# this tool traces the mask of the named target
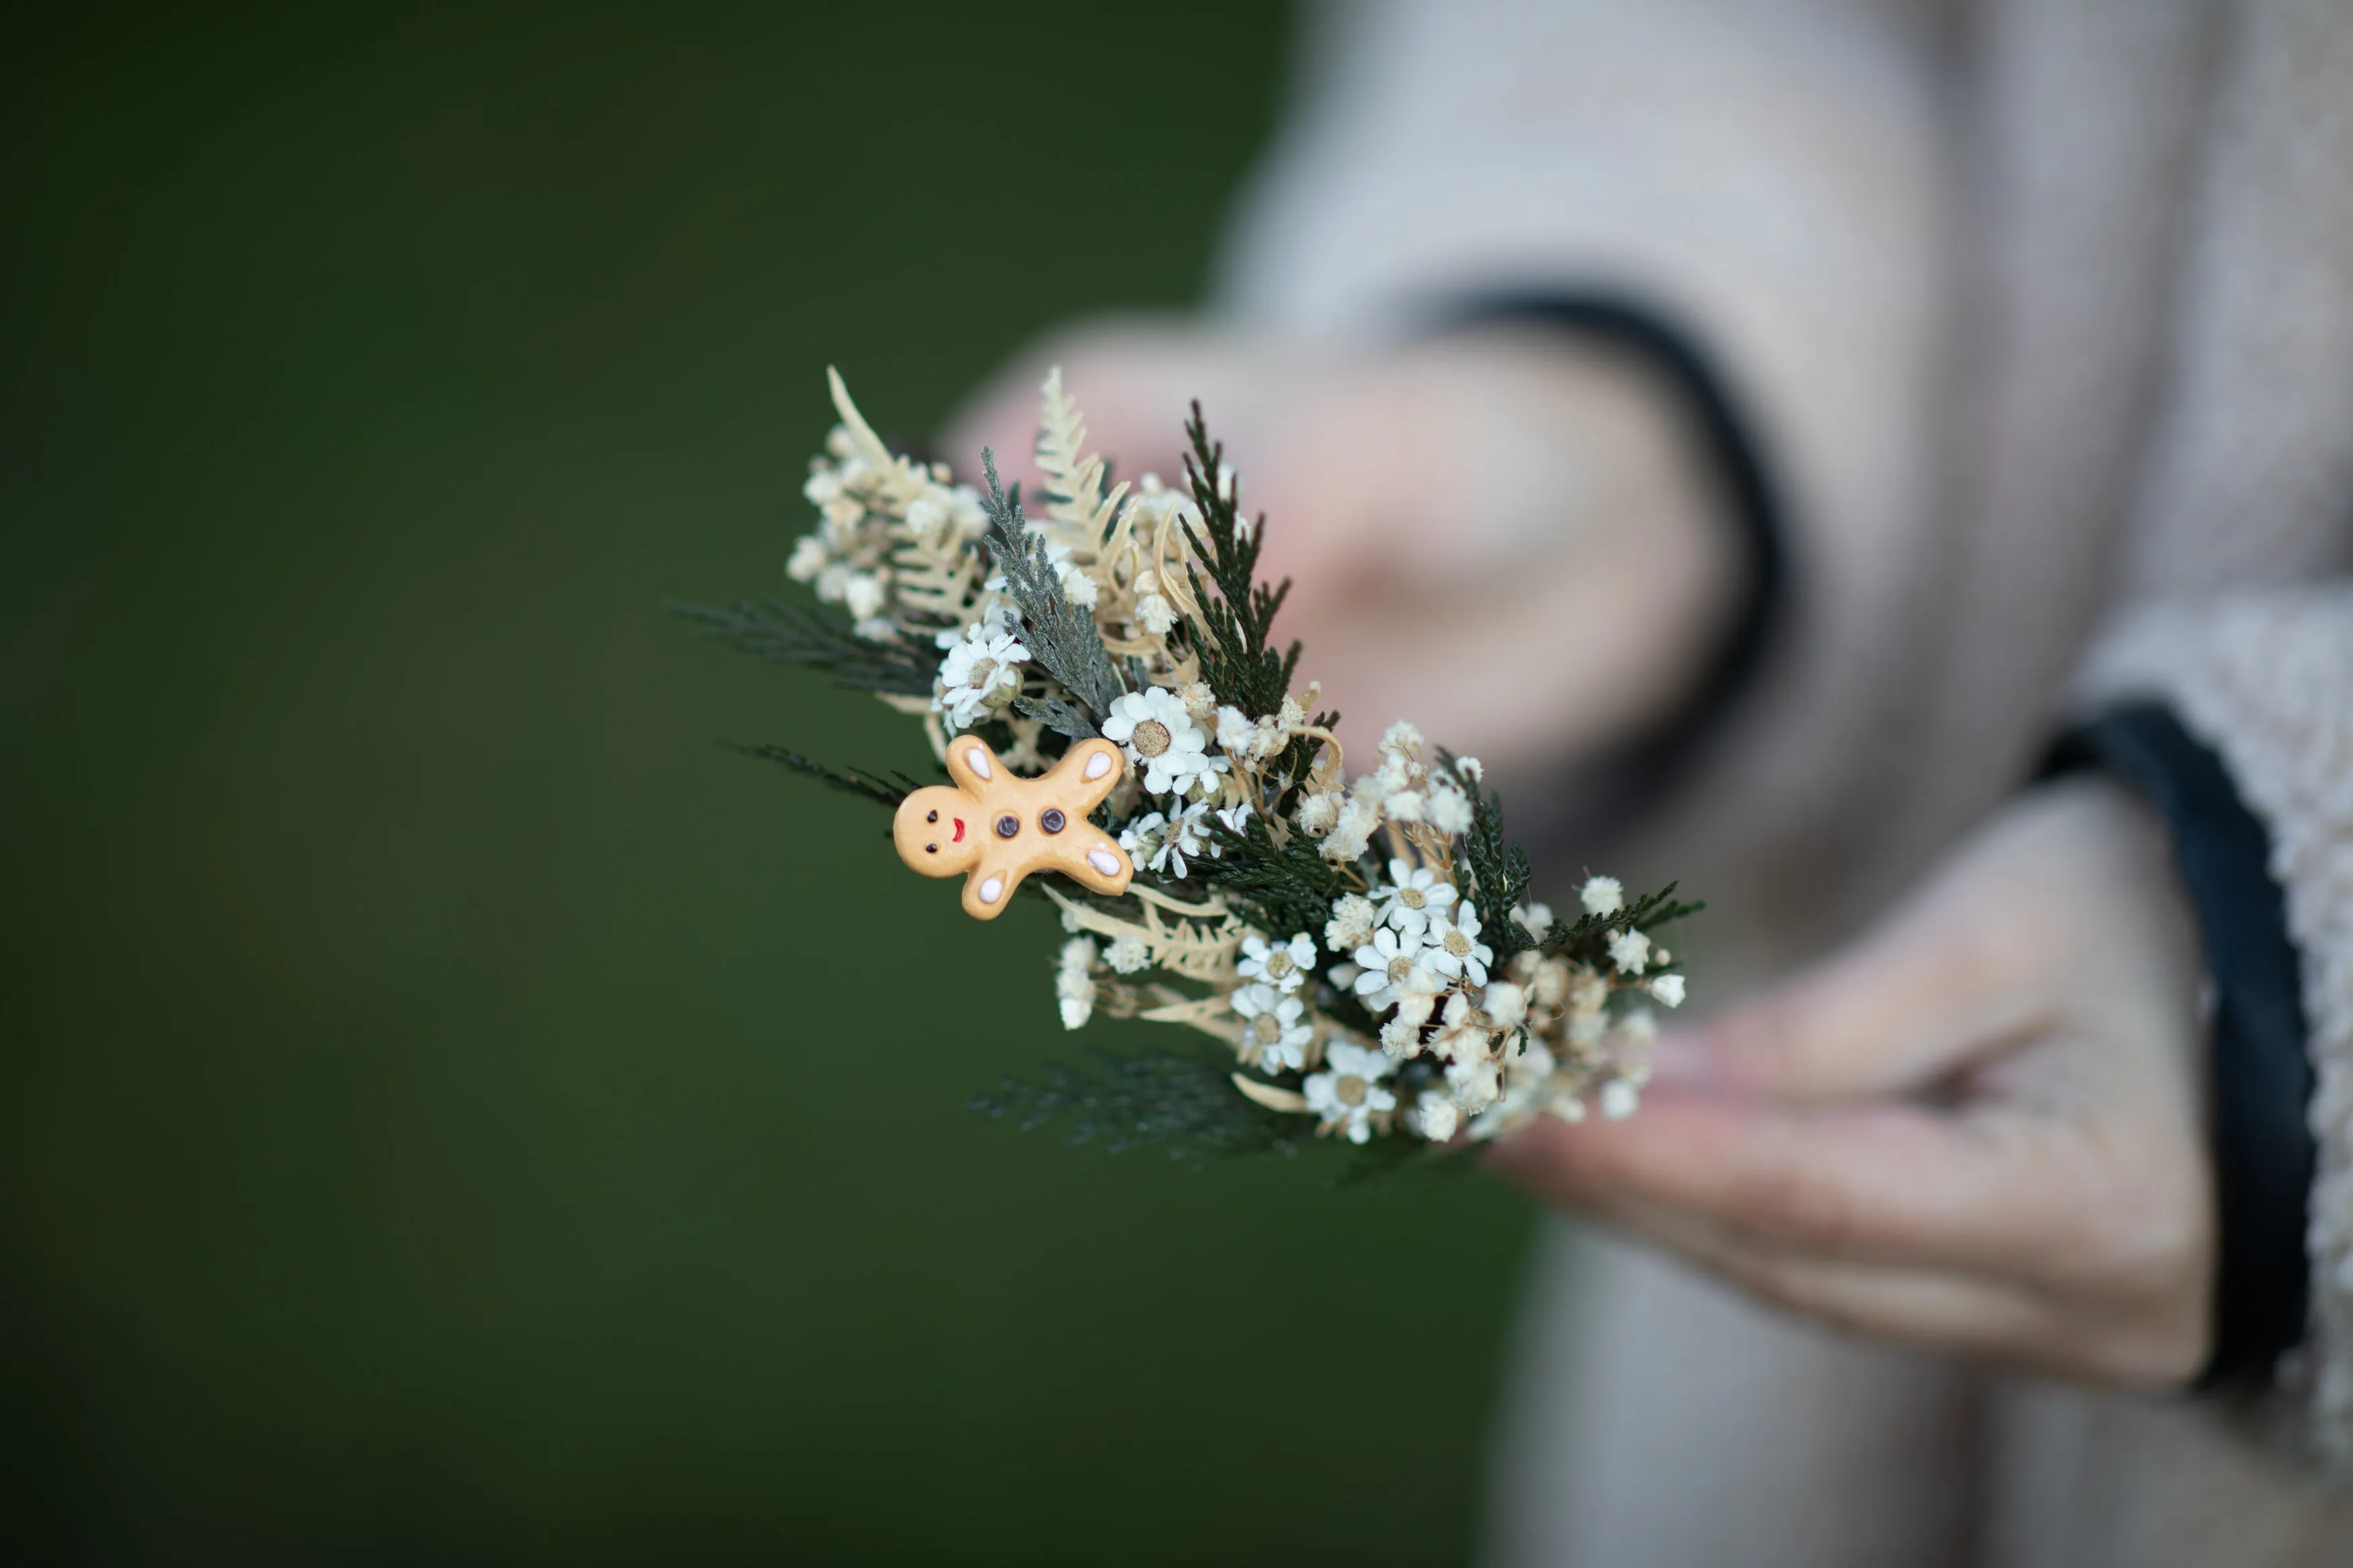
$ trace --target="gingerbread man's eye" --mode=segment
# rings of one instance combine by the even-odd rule
[[[1018,816],[1008,814],[998,817],[995,824],[995,830],[1000,837],[1008,838],[1016,837],[1019,831],[1020,824]]]
[[[926,819],[927,823],[937,823],[939,813],[934,810],[927,813]]]
[[[939,846],[935,843],[926,845],[926,854],[935,854]]]
[[[1063,830],[1067,824],[1067,818],[1063,811],[1056,807],[1050,807],[1040,814],[1039,822],[1040,828],[1047,834],[1057,834]]]

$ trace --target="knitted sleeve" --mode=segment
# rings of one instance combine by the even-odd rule
[[[2148,698],[2167,703],[2184,726],[2222,759],[2242,800],[2268,830],[2272,877],[2284,894],[2289,932],[2296,949],[2314,1085],[2306,1113],[2318,1158],[2306,1217],[2309,1289],[2306,1342],[2281,1364],[2277,1394],[2298,1401],[2302,1439],[2334,1472],[2353,1476],[2353,583],[2339,581],[2295,588],[2242,591],[2204,603],[2154,604],[2126,614],[2096,647],[2082,679],[2082,696],[2096,705]]]

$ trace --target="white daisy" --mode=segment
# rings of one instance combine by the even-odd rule
[[[1355,981],[1354,990],[1376,1014],[1391,1006],[1425,954],[1419,931],[1402,931],[1385,927],[1377,931],[1368,943],[1355,950],[1354,960],[1365,972]]]
[[[1465,904],[1457,910],[1454,920],[1442,913],[1432,913],[1429,922],[1427,963],[1439,973],[1467,978],[1473,985],[1484,985],[1487,982],[1487,966],[1493,957],[1490,946],[1478,941],[1482,928],[1476,910]]]
[[[1263,1072],[1271,1073],[1303,1068],[1306,1046],[1313,1037],[1313,1026],[1303,1021],[1303,1005],[1299,998],[1280,993],[1271,985],[1261,984],[1240,988],[1231,997],[1232,1010],[1243,1021],[1244,1055]]]
[[[1402,858],[1389,861],[1391,886],[1373,889],[1373,896],[1379,900],[1379,917],[1394,929],[1420,936],[1434,915],[1456,902],[1456,889],[1433,868],[1414,869]]]
[[[1391,1070],[1391,1064],[1381,1053],[1335,1040],[1325,1048],[1326,1070],[1305,1079],[1304,1093],[1309,1105],[1326,1128],[1342,1128],[1351,1143],[1363,1144],[1370,1138],[1369,1117],[1395,1110],[1396,1096],[1378,1082]]]
[[[1122,833],[1120,842],[1134,858],[1143,860],[1150,868],[1181,879],[1188,874],[1187,857],[1198,858],[1208,846],[1205,823],[1208,808],[1204,803],[1198,803],[1176,813],[1172,818],[1155,811],[1139,819]]]
[[[1317,959],[1314,942],[1304,932],[1295,933],[1287,942],[1271,943],[1262,935],[1253,931],[1245,935],[1241,943],[1242,960],[1237,964],[1240,973],[1287,994],[1298,990]]]
[[[1182,794],[1204,775],[1218,772],[1205,752],[1207,736],[1192,720],[1180,698],[1164,688],[1152,687],[1117,698],[1102,729],[1105,737],[1124,746],[1130,759],[1144,767],[1144,788],[1151,795]]]
[[[946,715],[956,731],[968,729],[991,709],[1003,707],[1018,690],[1022,675],[1016,667],[1030,658],[1029,651],[1011,634],[990,634],[984,626],[975,626],[948,650],[938,669],[942,689],[934,700],[934,709]]]

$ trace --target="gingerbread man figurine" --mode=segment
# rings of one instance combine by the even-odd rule
[[[984,742],[964,734],[947,742],[946,765],[955,784],[922,787],[908,795],[897,809],[893,831],[897,850],[909,867],[928,877],[966,874],[962,903],[967,914],[987,921],[1003,912],[1018,883],[1032,871],[1057,870],[1100,894],[1124,893],[1133,875],[1133,863],[1117,844],[1087,818],[1120,780],[1127,764],[1121,748],[1096,738],[1075,744],[1045,775],[1031,780],[1014,776]]]

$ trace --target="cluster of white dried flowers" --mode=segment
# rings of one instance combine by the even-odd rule
[[[1589,878],[1574,922],[1517,898],[1525,882],[1495,858],[1497,826],[1476,759],[1449,757],[1402,721],[1382,736],[1376,767],[1351,779],[1313,683],[1295,692],[1232,675],[1233,642],[1205,632],[1205,584],[1217,581],[1219,613],[1247,595],[1205,557],[1204,536],[1255,552],[1233,503],[1240,479],[1199,437],[1189,493],[1148,476],[1113,488],[1056,372],[1045,380],[1037,465],[1047,481],[1020,523],[1041,548],[1063,605],[1083,610],[1119,686],[1091,710],[1054,671],[1054,637],[1030,626],[989,549],[993,502],[951,474],[889,453],[833,378],[840,420],[805,486],[820,521],[792,552],[788,573],[847,611],[859,639],[939,654],[928,698],[902,689],[884,699],[923,721],[936,755],[954,733],[981,731],[1015,768],[1043,766],[1078,732],[1116,742],[1134,764],[1103,812],[1138,874],[1118,900],[1046,883],[1069,933],[1054,970],[1058,1011],[1072,1030],[1100,1014],[1190,1026],[1231,1048],[1236,1090],[1269,1112],[1312,1118],[1317,1131],[1358,1143],[1393,1133],[1435,1143],[1490,1138],[1543,1114],[1624,1116],[1635,1108],[1658,1006],[1679,1005],[1684,981],[1646,932],[1615,879]],[[1270,909],[1310,929],[1271,930]]]

